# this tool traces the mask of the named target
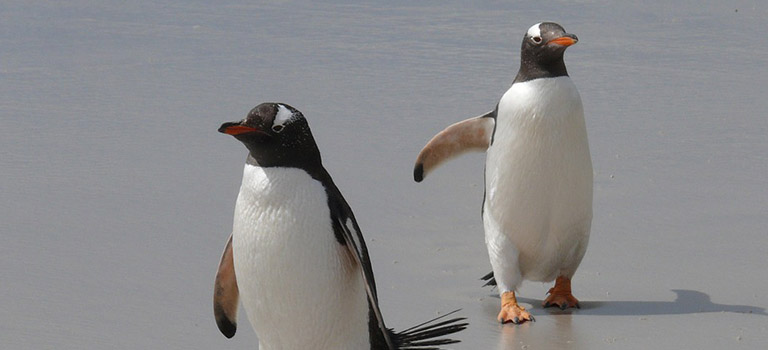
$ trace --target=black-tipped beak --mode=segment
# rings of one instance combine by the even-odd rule
[[[242,122],[228,122],[223,124],[222,124],[218,131],[224,133],[231,135],[238,135],[246,133],[255,132],[263,132],[261,129],[254,127],[243,125]]]
[[[241,124],[238,122],[225,122],[227,123],[223,123],[218,130],[219,132],[223,133],[227,133],[226,130],[230,127],[236,126]]]
[[[578,39],[576,35],[567,33],[562,36],[551,40],[546,44],[554,44],[567,47],[572,45],[578,42]]]

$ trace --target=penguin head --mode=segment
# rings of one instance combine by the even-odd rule
[[[521,49],[521,71],[529,80],[541,77],[553,77],[563,75],[567,75],[563,58],[564,53],[566,48],[578,42],[577,36],[573,34],[567,33],[563,27],[556,23],[550,22],[541,22],[530,27],[524,36]]]
[[[262,103],[251,110],[244,120],[233,122],[228,122],[221,125],[219,132],[231,135],[243,143],[249,151],[252,158],[261,166],[299,166],[307,162],[320,161],[319,152],[306,120],[301,112],[289,105],[282,103]]]

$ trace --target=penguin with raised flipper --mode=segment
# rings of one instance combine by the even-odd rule
[[[571,280],[586,251],[592,221],[593,172],[581,99],[576,87],[568,75],[563,58],[566,48],[578,41],[576,36],[568,33],[557,23],[545,22],[531,26],[523,37],[520,69],[510,88],[503,95],[493,111],[452,125],[434,137],[419,154],[414,170],[414,178],[418,183],[432,170],[447,159],[469,150],[485,150],[487,154],[485,166],[485,191],[482,213],[486,243],[493,272],[483,278],[497,285],[501,296],[501,309],[498,321],[518,323],[533,319],[530,313],[517,303],[515,292],[523,280],[556,281],[542,305],[562,308],[579,307],[578,300],[571,294]]]

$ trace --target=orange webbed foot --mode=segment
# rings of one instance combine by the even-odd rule
[[[579,301],[571,294],[570,279],[562,276],[559,276],[555,282],[555,286],[548,291],[548,297],[544,300],[543,305],[545,308],[553,306],[557,306],[562,310],[573,307],[580,308]]]
[[[550,293],[543,303],[544,308],[555,306],[559,307],[561,310],[565,310],[567,308],[580,308],[579,302],[571,293],[565,294],[560,294]]]
[[[514,292],[506,292],[502,294],[502,300],[501,309],[496,319],[503,324],[510,322],[516,324],[520,324],[526,321],[535,321],[535,318],[523,307],[517,304]]]

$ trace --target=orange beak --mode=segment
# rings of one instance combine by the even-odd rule
[[[567,36],[564,36],[550,40],[547,44],[551,43],[563,46],[570,46],[578,42],[578,41],[579,40],[574,37]]]
[[[221,132],[231,135],[237,135],[245,133],[254,132],[262,132],[262,130],[258,128],[240,125],[232,125],[222,129]]]

